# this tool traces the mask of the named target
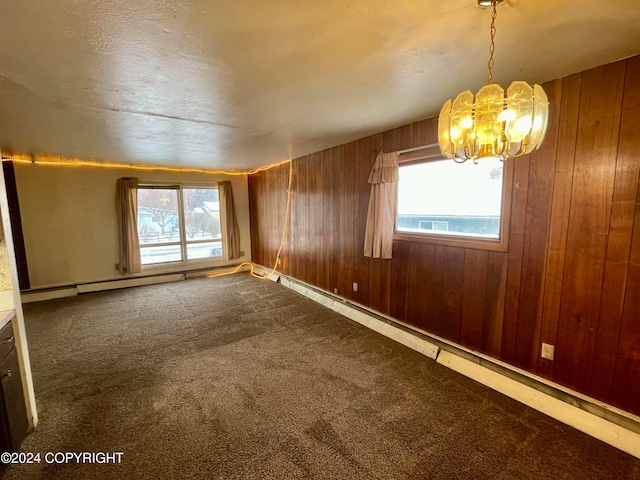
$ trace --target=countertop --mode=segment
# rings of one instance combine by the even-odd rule
[[[4,327],[15,315],[15,310],[13,309],[9,309],[11,310],[0,310],[0,328]]]

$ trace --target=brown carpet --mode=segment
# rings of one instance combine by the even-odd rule
[[[41,464],[6,467],[2,478],[80,479],[95,478],[187,478],[256,479],[268,478],[367,479],[640,479],[640,461],[472,381],[273,282],[257,280],[244,274],[84,295],[25,306],[26,324],[41,425],[21,446],[25,452],[123,452],[122,464]]]

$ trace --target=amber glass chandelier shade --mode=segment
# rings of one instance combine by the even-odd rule
[[[480,6],[492,6],[491,40],[489,65],[489,80],[487,85],[481,88],[475,96],[468,90],[458,95],[454,101],[447,100],[440,112],[438,126],[438,138],[441,151],[444,157],[460,162],[471,160],[476,163],[483,157],[495,157],[505,160],[511,157],[518,157],[539,148],[544,139],[548,121],[548,99],[542,87],[536,84],[532,87],[524,81],[514,81],[507,90],[506,94],[501,86],[492,82],[493,74],[493,61],[496,12],[496,7],[502,0],[478,0]]]
[[[485,85],[475,96],[468,90],[458,95],[454,101],[448,100],[441,110],[438,125],[438,135],[440,148],[445,157],[461,162],[468,160],[478,161],[482,157],[497,157],[504,160],[510,157],[518,157],[540,147],[546,131],[548,119],[548,101],[544,90],[538,84],[532,87],[523,81],[514,81],[505,93],[502,87],[496,84]]]

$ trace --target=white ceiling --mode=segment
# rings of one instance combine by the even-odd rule
[[[296,157],[437,114],[445,100],[468,88],[474,91],[486,83],[490,12],[477,6],[476,0],[305,0],[12,0],[0,2],[0,146],[6,151],[161,165],[247,169]],[[516,79],[539,83],[640,53],[640,0],[513,0],[498,7],[495,80],[504,86]]]

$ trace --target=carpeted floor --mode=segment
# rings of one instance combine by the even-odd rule
[[[37,464],[6,467],[2,478],[80,479],[179,478],[261,479],[265,478],[370,479],[640,479],[640,461],[474,382],[273,282],[255,279],[245,274],[90,294],[24,306],[41,425],[22,443],[23,452],[123,452],[121,464]]]

